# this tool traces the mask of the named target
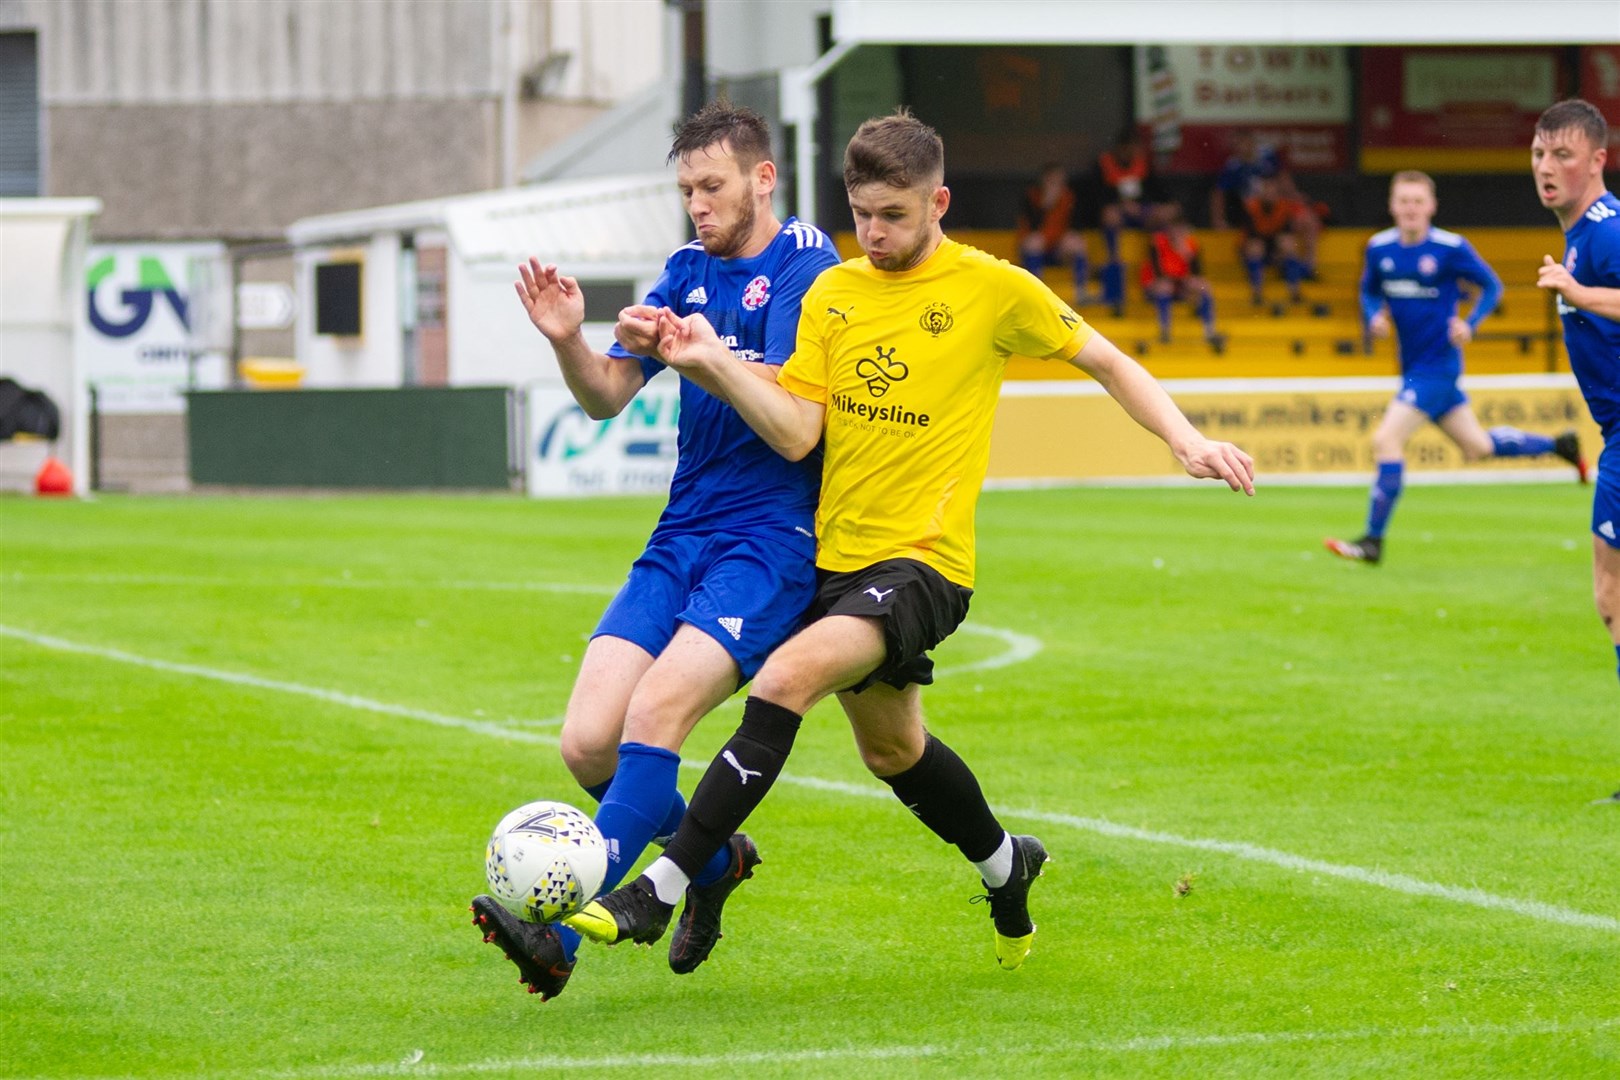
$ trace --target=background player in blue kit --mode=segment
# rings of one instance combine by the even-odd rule
[[[1433,422],[1457,445],[1467,462],[1492,456],[1509,457],[1555,454],[1574,465],[1584,482],[1585,468],[1574,431],[1555,438],[1503,426],[1485,432],[1458,383],[1462,369],[1461,347],[1472,339],[1481,321],[1495,309],[1502,295],[1501,281],[1461,235],[1431,227],[1437,205],[1433,180],[1421,171],[1403,171],[1392,178],[1389,209],[1396,226],[1375,235],[1368,242],[1361,285],[1363,312],[1369,333],[1381,337],[1396,329],[1403,383],[1372,439],[1377,472],[1372,488],[1365,533],[1354,542],[1328,538],[1325,546],[1340,557],[1375,564],[1381,560],[1384,534],[1403,487],[1405,446],[1425,424]],[[1465,319],[1457,314],[1460,281],[1477,285],[1482,293]]]
[[[1556,294],[1571,368],[1604,439],[1597,472],[1592,517],[1595,604],[1620,660],[1620,201],[1606,189],[1603,171],[1607,156],[1608,130],[1604,116],[1589,102],[1573,98],[1550,107],[1539,118],[1532,142],[1532,167],[1540,201],[1554,214],[1565,233],[1566,246],[1562,263],[1545,256],[1536,284]],[[1607,801],[1620,802],[1620,790]]]
[[[820,454],[792,463],[768,447],[726,402],[682,379],[676,466],[667,507],[627,580],[602,617],[587,648],[568,706],[560,743],[563,759],[579,784],[601,803],[595,819],[610,847],[605,891],[613,888],[650,842],[673,834],[686,807],[677,789],[678,750],[696,722],[752,678],[767,654],[794,630],[816,591],[813,525],[819,490]],[[521,268],[517,292],[532,322],[550,342],[567,385],[585,412],[598,420],[616,415],[663,366],[657,351],[657,313],[705,314],[737,360],[768,381],[793,352],[802,296],[821,271],[840,262],[830,238],[807,223],[777,220],[770,203],[776,179],[767,124],[753,111],[713,102],[681,125],[669,155],[697,239],[674,252],[644,302],[620,312],[614,346],[599,354],[581,336],[585,302],[576,282],[534,259]],[[474,920],[518,967],[530,990],[548,998],[562,991],[574,967],[578,935],[569,928],[522,923],[488,896],[473,900]],[[720,935],[720,906],[760,860],[751,840],[738,833],[694,879],[670,952],[670,966],[682,974],[701,964]]]

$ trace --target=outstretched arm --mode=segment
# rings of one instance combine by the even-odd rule
[[[1254,495],[1254,464],[1249,455],[1231,443],[1207,439],[1193,427],[1166,392],[1149,373],[1100,334],[1094,334],[1070,363],[1095,378],[1137,423],[1163,440],[1190,476],[1224,480],[1232,490]]]
[[[660,350],[665,363],[732,406],[766,443],[789,460],[800,460],[810,453],[820,441],[825,408],[822,404],[796,396],[774,382],[774,369],[737,360],[701,314],[695,313],[682,319],[666,309],[659,316]]]
[[[645,382],[640,364],[633,359],[612,357],[591,348],[583,337],[584,297],[575,279],[561,275],[556,266],[533,259],[519,266],[520,279],[513,284],[531,322],[549,340],[567,387],[586,414],[597,421],[617,415]]]

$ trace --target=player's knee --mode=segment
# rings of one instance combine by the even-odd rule
[[[857,729],[856,735],[857,747],[864,764],[873,775],[879,777],[893,777],[913,767],[921,758],[927,742],[927,734],[919,722],[914,726],[906,726],[879,732]]]
[[[617,768],[618,731],[610,733],[582,730],[565,725],[560,737],[560,753],[565,765],[576,781],[583,786],[593,785],[611,777]]]

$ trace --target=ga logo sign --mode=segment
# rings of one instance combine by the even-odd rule
[[[182,327],[189,331],[190,324],[187,300],[175,286],[159,258],[143,255],[136,259],[137,273],[135,286],[118,289],[116,280],[104,291],[101,286],[118,273],[118,255],[107,255],[89,268],[87,280],[89,321],[98,332],[110,338],[125,338],[139,333],[151,317],[159,296],[172,308]],[[106,296],[110,292],[116,292],[116,300]]]

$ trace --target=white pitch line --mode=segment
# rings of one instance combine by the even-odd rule
[[[247,587],[276,588],[395,589],[403,590],[432,588],[459,591],[541,592],[603,596],[615,596],[619,587],[565,582],[521,581],[508,582],[446,579],[421,580],[399,579],[383,580],[345,577],[308,579],[245,578],[150,574],[46,574],[13,572],[0,576],[16,582],[47,581],[97,585],[134,585],[243,588]]]
[[[956,675],[974,671],[999,669],[1019,663],[1032,658],[1042,650],[1043,644],[1039,639],[1013,631],[974,623],[963,623],[957,630],[995,638],[1007,645],[1006,651],[985,659],[957,665],[941,666],[936,673],[941,676]]]
[[[992,1058],[1001,1062],[1017,1060],[1021,1053],[1003,1044],[989,1046],[978,1043],[953,1046],[936,1044],[836,1047],[820,1049],[728,1052],[720,1054],[643,1053],[589,1057],[541,1056],[441,1064],[427,1059],[424,1051],[414,1050],[398,1063],[330,1067],[244,1074],[271,1080],[310,1080],[317,1077],[447,1076],[499,1072],[536,1072],[550,1075],[566,1070],[673,1068],[705,1068],[731,1071],[741,1065],[770,1066],[820,1062],[918,1060],[949,1058]],[[1052,1061],[1100,1054],[1133,1055],[1192,1049],[1415,1039],[1505,1039],[1535,1036],[1593,1034],[1620,1026],[1620,1019],[1606,1019],[1584,1024],[1552,1022],[1517,1025],[1489,1024],[1401,1028],[1363,1028],[1338,1031],[1239,1032],[1224,1034],[1162,1034],[1113,1039],[1061,1042],[1042,1039],[1032,1042],[1022,1055]]]
[[[996,808],[999,816],[1057,824],[1108,837],[1223,854],[1296,872],[1329,876],[1415,896],[1432,897],[1463,905],[1501,911],[1554,924],[1620,933],[1620,919],[1588,913],[1539,901],[1500,896],[1482,890],[1445,885],[1400,874],[1323,861],[1244,842],[1197,838],[1127,826],[1101,819],[1026,809]],[[56,650],[102,658],[154,670],[303,696],[364,711],[411,719],[513,741],[556,746],[561,741],[557,737],[493,723],[380,702],[352,694],[188,664],[170,662],[0,625],[0,635]],[[861,785],[784,772],[779,781],[816,790],[864,798],[887,799],[892,794],[874,784]],[[682,761],[683,768],[706,769],[708,762]]]
[[[523,742],[557,746],[558,738],[482,720],[459,717],[377,701],[356,695],[280,680],[146,657],[120,650],[83,644],[0,624],[0,634],[46,648],[121,662],[148,669],[196,677],[231,684],[294,694],[359,710],[417,720],[440,726]]]
[[[112,574],[43,574],[15,571],[0,577],[17,582],[50,581],[97,585],[107,584],[225,588],[245,587],[371,589],[440,589],[458,591],[544,592],[611,596],[617,593],[619,587],[557,582],[512,582],[442,579],[428,581],[357,579],[348,577],[302,580],[214,577],[186,575]],[[938,674],[943,676],[1007,667],[1032,658],[1043,649],[1040,639],[1014,631],[972,623],[965,623],[957,629],[963,632],[996,638],[1007,646],[1006,651],[981,660],[938,668]]]

